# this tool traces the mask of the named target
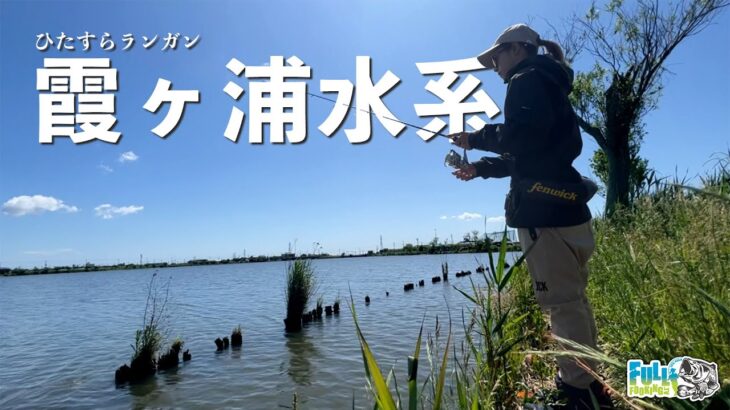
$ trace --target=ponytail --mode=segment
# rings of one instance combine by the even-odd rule
[[[559,62],[565,63],[565,57],[562,49],[558,43],[551,41],[538,38],[537,42],[538,46],[543,46],[549,55],[550,55]]]

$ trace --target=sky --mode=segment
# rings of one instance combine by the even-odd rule
[[[303,1],[118,1],[0,1],[0,266],[25,267],[94,263],[147,262],[278,254],[291,249],[297,252],[360,252],[386,247],[429,242],[433,239],[459,241],[467,231],[499,231],[504,228],[503,201],[509,185],[506,179],[458,181],[442,162],[451,145],[439,136],[425,143],[411,127],[394,137],[373,117],[369,143],[351,144],[344,130],[356,127],[356,112],[352,111],[337,132],[328,137],[317,129],[337,105],[311,96],[306,99],[306,140],[298,144],[271,144],[267,129],[262,144],[249,144],[249,85],[257,80],[234,76],[225,66],[233,57],[250,67],[266,67],[272,56],[297,57],[311,69],[311,78],[288,80],[306,82],[308,92],[322,95],[321,80],[348,80],[356,84],[356,56],[370,56],[373,84],[390,71],[401,81],[381,99],[397,119],[423,127],[432,119],[415,115],[414,105],[441,102],[423,87],[438,76],[421,75],[415,63],[471,59],[488,47],[506,26],[525,21],[549,39],[549,23],[558,26],[573,13],[583,14],[590,5],[585,1]],[[647,134],[641,153],[660,176],[687,176],[690,180],[712,168],[711,157],[729,150],[730,114],[727,43],[730,38],[730,17],[726,10],[706,30],[682,43],[670,58],[659,107],[645,118]],[[114,91],[117,143],[96,140],[77,145],[68,137],[55,137],[52,144],[39,143],[40,104],[35,72],[44,65],[44,58],[108,58],[118,73],[118,90]],[[186,104],[182,118],[172,133],[162,138],[152,132],[171,108],[164,103],[155,114],[143,109],[160,78],[172,82],[172,90],[197,90],[200,102]],[[479,87],[502,109],[506,87],[493,71],[470,71],[481,83]],[[237,144],[223,137],[234,106],[246,114]],[[80,39],[74,41],[75,50],[56,50],[58,35],[81,36],[86,32],[98,36],[84,52]],[[574,165],[583,175],[592,176],[589,160],[598,144],[584,134],[584,150]],[[245,90],[237,102],[222,90],[233,81]],[[49,34],[56,43],[44,52],[37,49],[37,35]],[[181,33],[175,50],[162,50],[167,33]],[[573,64],[577,72],[591,67],[593,60],[586,54]],[[102,50],[99,39],[108,32],[117,47],[113,50]],[[597,197],[588,204],[596,215],[603,209],[603,198]],[[125,52],[123,35],[131,33],[136,42]],[[185,48],[184,36],[199,39],[193,48]],[[489,154],[470,150],[471,161]],[[159,40],[147,49],[142,44],[157,35]],[[500,122],[502,115],[491,119],[482,114],[483,121]]]

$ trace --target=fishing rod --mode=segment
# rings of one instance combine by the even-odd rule
[[[364,112],[372,116],[374,113],[372,111],[358,108],[351,105],[352,104],[339,103],[335,100],[313,93],[307,92],[308,95],[337,104],[347,106],[349,110],[355,110]],[[406,126],[417,129],[433,133],[433,134],[452,139],[447,135],[437,132],[406,122],[393,118],[383,116],[383,118],[392,121],[397,122]]]
[[[445,164],[455,168],[470,164],[469,163],[466,149],[464,148],[462,156],[452,149],[450,150],[445,159]],[[337,104],[347,106],[348,110],[355,110],[364,112],[368,114],[372,117],[374,113],[370,110],[366,110],[351,106],[351,104],[339,103],[335,100],[323,96],[315,93],[307,92],[308,95]],[[449,136],[439,132],[435,132],[419,126],[393,118],[383,116],[383,118],[392,121],[397,122],[406,126],[409,127],[425,131],[447,138],[453,141]]]

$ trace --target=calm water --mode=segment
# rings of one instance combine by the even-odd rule
[[[298,336],[285,336],[283,323],[285,262],[159,269],[161,278],[171,278],[168,328],[170,337],[181,336],[194,358],[173,371],[159,373],[145,384],[118,388],[114,385],[114,370],[130,359],[135,330],[141,328],[148,283],[154,270],[81,273],[0,278],[0,408],[122,408],[155,407],[274,409],[291,406],[293,392],[297,392],[300,408],[351,408],[354,393],[357,408],[370,408],[361,356],[346,298],[350,286],[363,330],[384,372],[394,365],[399,385],[405,387],[407,356],[413,352],[421,319],[426,314],[426,331],[433,333],[437,315],[442,325],[442,344],[445,340],[449,308],[454,321],[455,333],[461,326],[461,311],[469,302],[449,285],[430,283],[430,278],[440,273],[440,264],[444,259],[450,264],[450,284],[469,289],[469,278],[454,278],[454,271],[476,269],[476,257],[486,263],[486,256],[469,254],[358,258],[321,260],[314,263],[326,306],[339,294],[343,301],[340,314],[309,325]],[[238,323],[243,327],[243,350],[215,353],[214,338],[227,336]],[[425,279],[426,286],[404,294],[402,284]],[[422,355],[421,379],[429,367]],[[480,274],[471,276],[478,283],[484,282]],[[365,294],[371,297],[370,307],[364,304]]]

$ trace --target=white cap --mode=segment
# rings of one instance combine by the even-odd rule
[[[503,44],[508,43],[526,43],[538,47],[539,37],[538,33],[525,24],[516,24],[509,27],[503,31],[491,47],[480,54],[477,58],[484,67],[488,69],[495,69],[492,58],[497,48]]]

